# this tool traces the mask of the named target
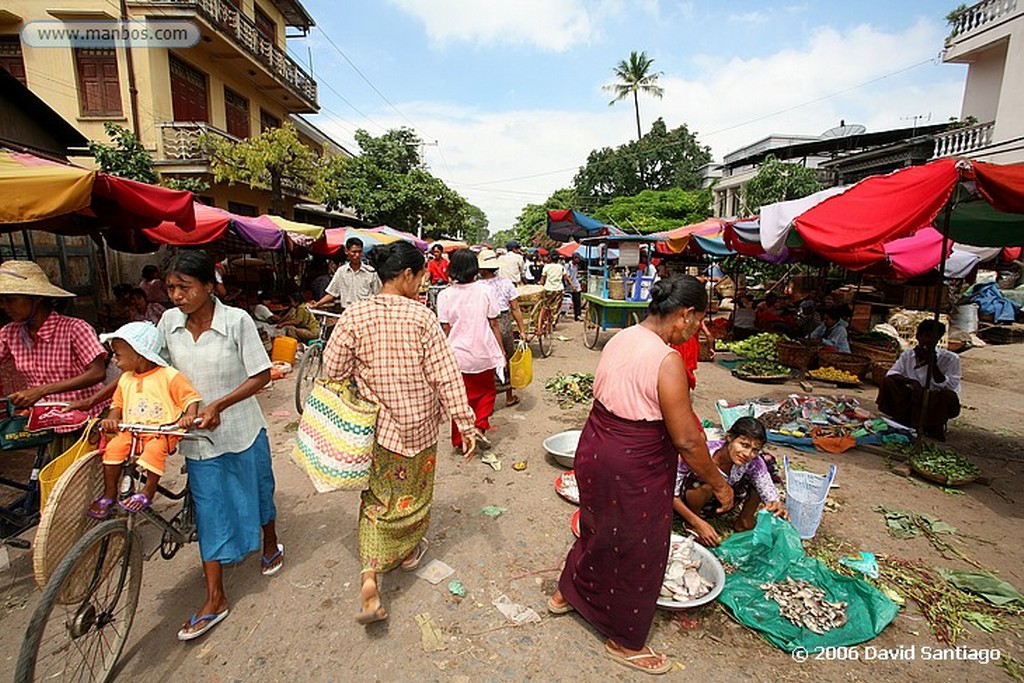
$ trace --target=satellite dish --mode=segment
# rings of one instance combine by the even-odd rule
[[[858,124],[846,124],[842,121],[840,125],[825,131],[820,137],[822,139],[830,139],[841,138],[860,134],[866,132],[866,126]]]

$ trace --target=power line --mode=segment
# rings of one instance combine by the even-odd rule
[[[832,98],[860,88],[870,84],[911,70],[933,61],[929,58],[850,87],[807,101],[722,128],[703,134],[704,137],[709,137],[738,128]],[[515,177],[486,181],[467,186],[476,187],[537,178],[560,174],[578,170],[580,166],[574,166]],[[618,158],[639,158],[641,154],[635,153]],[[685,143],[667,143],[662,149]]]

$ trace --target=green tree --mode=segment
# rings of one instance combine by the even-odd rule
[[[634,196],[645,190],[667,190],[673,188],[696,191],[701,185],[700,168],[712,160],[710,148],[701,144],[685,124],[669,131],[660,117],[652,125],[651,130],[638,141],[628,143],[613,149],[608,147],[590,152],[586,163],[578,172],[574,179],[574,188],[579,198],[591,198],[600,204],[613,198]]]
[[[768,155],[760,166],[757,173],[744,187],[742,195],[742,212],[749,215],[759,213],[761,206],[779,202],[802,198],[822,189],[818,176],[816,171],[797,164],[782,162],[772,155]]]
[[[578,207],[576,192],[570,188],[563,188],[555,191],[543,204],[529,204],[524,207],[517,218],[513,228],[515,239],[525,246],[539,246],[545,239],[548,210],[563,210]]]
[[[107,144],[94,141],[88,141],[88,148],[103,172],[120,177],[151,184],[158,184],[159,176],[154,168],[152,157],[132,131],[108,121],[103,124],[104,130],[113,143]]]
[[[652,72],[653,59],[647,57],[645,52],[632,51],[628,59],[620,61],[613,70],[618,82],[604,87],[606,91],[614,93],[614,97],[608,106],[611,106],[632,94],[635,111],[638,141],[642,136],[639,108],[638,93],[643,92],[661,99],[665,90],[656,84],[662,72]]]
[[[205,192],[210,185],[199,177],[161,176],[155,169],[152,157],[132,131],[111,122],[104,122],[104,129],[111,141],[111,145],[89,140],[88,147],[90,152],[103,172],[116,176],[178,190],[185,190],[196,193]]]
[[[501,247],[503,248],[509,241],[517,239],[516,234],[514,229],[507,229],[496,232],[486,240],[495,248]]]
[[[242,183],[254,188],[269,189],[271,193],[271,214],[283,215],[284,208],[283,199],[285,185],[296,194],[303,195],[320,186],[325,162],[314,152],[301,142],[293,125],[287,122],[280,127],[267,130],[257,136],[236,142],[212,135],[203,135],[202,142],[210,156],[211,169],[216,182]]]
[[[616,225],[627,231],[631,229],[644,234],[660,232],[703,221],[711,215],[711,190],[690,191],[675,188],[661,191],[646,190],[633,197],[618,197],[594,211],[594,218]]]
[[[330,208],[346,206],[356,210],[366,221],[387,225],[414,233],[422,226],[423,234],[430,237],[457,236],[470,240],[486,234],[486,216],[424,167],[420,155],[420,139],[408,128],[391,129],[377,138],[361,129],[354,135],[362,153],[351,159],[333,158],[328,162],[317,191],[318,197]]]

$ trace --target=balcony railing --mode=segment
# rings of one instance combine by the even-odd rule
[[[1016,12],[1019,0],[982,0],[982,1],[962,11],[950,22],[952,30],[946,42],[948,46],[953,40],[961,40],[995,22]]]
[[[190,6],[195,9],[209,21],[228,35],[247,52],[266,67],[296,94],[312,105],[317,106],[317,83],[304,70],[271,40],[258,30],[255,22],[226,0],[156,0],[148,4],[166,4]]]
[[[208,124],[199,122],[161,122],[159,126],[161,130],[162,152],[160,161],[183,162],[187,163],[196,162],[206,163],[209,157],[206,151],[200,143],[200,138],[204,133],[237,142],[238,138]]]
[[[974,151],[992,145],[994,122],[989,122],[969,127],[962,128],[942,133],[935,136],[935,146],[933,158],[940,158],[952,156],[963,156],[968,155]]]

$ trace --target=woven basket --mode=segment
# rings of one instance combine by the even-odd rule
[[[868,357],[874,363],[887,363],[891,367],[895,362],[899,355],[899,351],[887,349],[860,341],[851,340],[849,343],[852,353],[855,354]]]
[[[893,363],[877,362],[876,360],[871,367],[871,382],[880,387],[890,368],[892,367]]]
[[[701,332],[698,339],[698,362],[712,362],[715,356],[714,345],[712,341],[705,335]]]
[[[779,339],[776,344],[779,360],[784,365],[801,370],[807,370],[815,361],[818,354],[818,347],[784,339]]]
[[[839,370],[853,374],[861,378],[866,374],[871,367],[872,361],[869,357],[861,355],[851,354],[847,354],[824,349],[818,352],[818,362],[821,367],[833,367]]]

